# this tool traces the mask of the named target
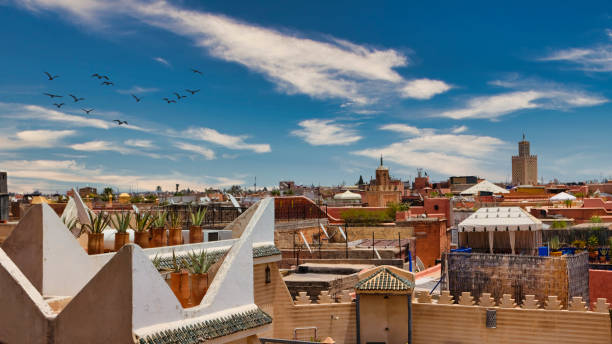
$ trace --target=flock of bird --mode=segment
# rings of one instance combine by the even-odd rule
[[[100,85],[105,86],[114,86],[114,84],[107,75],[103,75],[98,73],[95,73],[90,76],[99,80],[103,80]],[[47,96],[52,100],[58,98],[57,102],[52,104],[59,109],[66,104],[58,100],[64,96],[51,93],[42,93]],[[182,95],[177,92],[173,92],[173,94],[176,98],[176,100],[167,97],[161,98],[169,104],[176,103],[182,99],[187,97],[186,95]],[[67,95],[72,98],[75,103],[86,100],[84,98],[71,94]],[[53,75],[48,72],[44,72],[50,82],[59,77],[59,75]],[[116,119],[111,122],[115,122],[118,125],[128,125],[128,121]],[[199,89],[184,89],[193,96],[201,90]],[[93,108],[89,109],[85,108],[80,109],[88,115],[96,109]],[[139,97],[132,93],[131,95],[138,104],[144,97]],[[191,71],[196,74],[203,75],[201,71],[191,68]]]

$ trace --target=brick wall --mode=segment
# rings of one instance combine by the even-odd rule
[[[536,299],[543,300],[549,295],[557,295],[565,308],[567,307],[568,301],[572,296],[582,296],[588,303],[588,257],[586,253],[564,258],[474,253],[455,253],[448,253],[443,260],[443,273],[449,277],[443,281],[442,290],[449,290],[457,300],[461,292],[468,291],[478,299],[483,292],[489,292],[497,301],[504,294],[510,294],[515,300],[523,300],[527,294],[536,295]]]
[[[410,226],[414,228],[414,233],[416,240],[415,254],[419,257],[426,267],[434,266],[436,259],[440,259],[442,252],[447,252],[450,248],[450,239],[446,229],[446,220],[441,220],[428,218],[421,220],[415,219],[405,222],[398,222],[398,227],[406,226]]]
[[[592,268],[589,272],[589,290],[590,300],[597,300],[597,298],[605,298],[612,301],[612,271],[602,270],[592,270]]]

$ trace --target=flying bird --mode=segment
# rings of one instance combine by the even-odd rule
[[[130,95],[137,101],[135,102],[140,102],[142,98],[142,97],[140,98],[133,94]]]
[[[53,99],[54,98],[59,98],[63,97],[61,95],[57,95],[48,93],[43,93],[43,94],[48,96]]]
[[[59,77],[59,75],[55,75],[53,76],[49,73],[48,72],[44,72],[44,74],[46,74],[48,78],[48,80],[53,80],[58,77]]]
[[[185,90],[193,95],[201,90],[199,89],[195,90],[185,89]]]
[[[108,85],[106,86],[110,85],[114,85],[114,83],[109,81],[105,81],[100,84],[102,85]]]
[[[109,80],[108,76],[104,75],[101,75],[97,73],[95,73],[91,75],[91,77],[95,77],[99,79],[103,79],[104,78],[105,80]]]
[[[176,92],[173,93],[177,98],[179,100],[183,98],[186,98],[186,96],[183,96]]]
[[[115,122],[119,125],[126,124],[127,126],[128,122],[127,121],[123,121],[115,119],[115,120],[112,121]]]
[[[52,104],[58,108],[58,109],[61,108],[62,105],[63,107],[64,103],[59,103],[61,104],[56,103]]]
[[[89,113],[95,110],[93,109],[89,109],[89,110],[82,108],[81,109],[87,114],[91,114]]]
[[[167,98],[163,98],[163,100],[165,100],[168,104],[172,103],[176,103],[176,100],[169,99]]]
[[[77,101],[85,100],[85,98],[79,98],[71,94],[68,95],[74,99],[74,102],[79,102]]]
[[[204,74],[200,71],[196,69],[192,68],[191,67],[191,71],[198,74],[202,75]]]

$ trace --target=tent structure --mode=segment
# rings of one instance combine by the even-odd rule
[[[510,249],[514,255],[518,236],[519,241],[519,245],[522,250],[533,251],[539,246],[541,246],[543,225],[541,221],[519,207],[491,207],[489,208],[481,208],[467,218],[458,225],[459,241],[459,246],[482,246],[488,235],[488,241],[490,253],[494,252],[494,242],[499,243],[496,247],[500,250]]]
[[[551,201],[557,201],[576,200],[576,197],[570,194],[563,192],[561,192],[551,197],[550,198]]]
[[[483,181],[461,192],[460,195],[477,195],[481,192],[490,192],[494,194],[505,193],[509,193],[509,191],[494,184],[484,179]]]

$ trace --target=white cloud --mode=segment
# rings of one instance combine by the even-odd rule
[[[411,135],[418,135],[426,133],[430,133],[434,130],[432,129],[423,129],[408,125],[404,124],[399,124],[396,123],[392,124],[387,124],[380,127],[378,128],[382,130],[392,131],[404,134]]]
[[[156,148],[156,147],[151,140],[141,140],[133,139],[129,139],[124,142],[125,146],[126,145],[139,148]]]
[[[177,182],[181,187],[201,190],[207,187],[227,187],[233,185],[243,185],[245,180],[232,178],[200,175],[196,176],[190,176],[177,172],[173,172],[163,175],[148,175],[140,171],[136,174],[116,174],[111,171],[90,167],[72,160],[5,160],[0,162],[0,166],[5,166],[11,178],[9,180],[9,190],[16,192],[29,192],[39,188],[42,192],[54,192],[58,190],[65,190],[76,185],[87,185],[98,184],[111,186],[125,190],[137,186],[141,190],[154,190],[158,184],[165,190],[173,190]]]
[[[347,145],[359,141],[362,137],[352,128],[346,125],[335,122],[333,120],[312,119],[302,121],[298,124],[302,129],[293,130],[291,134],[299,137],[311,145]]]
[[[160,91],[159,90],[158,88],[152,88],[143,87],[136,85],[129,89],[117,90],[118,93],[123,94],[143,94],[148,93]]]
[[[424,168],[445,175],[470,175],[474,174],[491,178],[502,178],[496,171],[496,165],[493,163],[499,154],[498,150],[504,146],[504,142],[496,138],[487,136],[445,134],[437,134],[432,132],[413,137],[379,148],[374,148],[351,152],[354,154],[378,159],[382,153],[385,159],[406,167],[415,168]]]
[[[405,86],[401,88],[401,92],[402,96],[407,98],[424,99],[429,99],[438,94],[443,93],[451,89],[451,86],[444,82],[439,80],[435,80],[423,78],[424,79],[417,79],[408,81]]]
[[[602,104],[608,101],[606,98],[577,91],[549,90],[529,90],[509,92],[490,96],[481,96],[470,99],[465,106],[460,108],[441,112],[437,116],[455,119],[480,118],[494,119],[519,110],[542,108],[543,109],[566,109],[575,107],[592,106]]]
[[[463,125],[456,127],[451,130],[451,133],[455,134],[459,134],[464,132],[468,130],[468,127],[464,125]]]
[[[402,53],[393,49],[379,49],[334,38],[316,40],[299,35],[242,22],[220,15],[177,7],[170,1],[137,1],[125,2],[108,0],[104,1],[87,0],[82,3],[68,0],[27,0],[25,6],[32,10],[52,10],[60,12],[67,11],[77,16],[79,20],[105,26],[109,20],[101,24],[100,18],[110,18],[120,14],[135,18],[150,25],[193,39],[196,45],[206,50],[210,55],[223,60],[240,64],[263,75],[276,84],[279,89],[289,94],[300,93],[316,98],[330,98],[346,100],[362,105],[376,101],[378,95],[389,94],[388,90],[399,91],[405,96],[427,99],[443,91],[447,85],[440,81],[424,79],[407,82],[394,68],[408,66],[408,58]]]
[[[69,146],[71,148],[75,150],[82,151],[98,152],[99,151],[114,151],[118,152],[122,154],[126,154],[131,151],[125,147],[118,145],[108,141],[99,140],[95,141],[91,141],[83,143],[73,144]]]
[[[251,144],[244,141],[249,136],[234,136],[221,133],[214,129],[201,127],[199,128],[190,128],[182,133],[183,137],[187,137],[192,139],[204,141],[223,146],[227,148],[239,150],[250,150],[256,153],[266,153],[271,151],[270,144]]]
[[[156,57],[152,59],[168,67],[172,67],[171,66],[170,62],[169,62],[165,59],[161,57]]]
[[[215,154],[213,150],[200,146],[182,142],[175,142],[175,147],[179,148],[179,149],[191,152],[196,153],[204,157],[208,160],[211,160],[215,158]]]
[[[56,148],[57,145],[60,144],[61,140],[76,133],[74,130],[26,130],[17,132],[14,136],[6,133],[0,133],[0,150],[17,150],[31,148]]]

